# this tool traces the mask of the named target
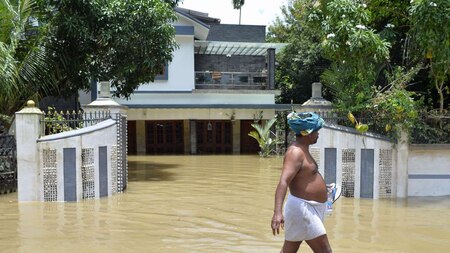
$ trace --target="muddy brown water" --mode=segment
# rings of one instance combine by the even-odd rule
[[[129,161],[129,185],[125,193],[98,200],[90,200],[77,203],[17,203],[17,193],[0,195],[0,252],[153,252],[185,253],[190,252],[278,252],[283,242],[283,235],[273,236],[269,225],[272,216],[274,190],[278,181],[282,162],[282,157],[265,159],[254,156],[130,156]],[[335,203],[332,215],[326,218],[325,225],[334,252],[380,252],[389,253],[412,252],[450,252],[450,197],[413,198],[394,200],[381,200],[341,198]],[[312,252],[305,243],[298,252]]]

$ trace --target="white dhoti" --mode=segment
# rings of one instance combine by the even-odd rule
[[[285,231],[285,240],[290,241],[296,241],[311,240],[327,233],[326,232],[323,222],[326,209],[326,204],[314,201],[305,200],[289,194],[284,207]]]

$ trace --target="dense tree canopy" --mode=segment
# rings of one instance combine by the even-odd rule
[[[313,18],[321,22],[322,27],[325,37],[322,42],[322,51],[324,56],[332,62],[331,67],[325,71],[322,77],[324,81],[332,90],[335,95],[335,103],[338,108],[348,111],[358,111],[364,108],[366,103],[372,96],[372,86],[375,82],[377,78],[377,71],[383,63],[388,60],[390,44],[384,40],[371,28],[369,23],[370,17],[366,5],[358,1],[344,0],[330,1],[327,7],[327,12],[318,12],[310,15],[317,15]]]
[[[398,127],[410,128],[422,125],[414,123],[419,119],[424,123],[427,117],[419,117],[420,111],[438,107],[443,115],[450,101],[448,92],[450,60],[449,18],[450,10],[448,0],[400,0],[396,1],[376,0],[372,1],[352,0],[291,0],[283,9],[283,17],[278,19],[269,28],[269,40],[290,43],[283,54],[279,55],[280,67],[276,82],[281,85],[283,103],[292,98],[298,103],[309,98],[301,95],[312,83],[304,83],[319,75],[327,90],[333,94],[331,98],[335,107],[343,111],[352,111],[358,116],[372,116],[372,127],[388,130]],[[448,136],[448,130],[442,129]]]
[[[172,53],[177,46],[174,38],[175,30],[171,23],[176,17],[173,8],[179,0],[154,0],[144,1],[132,0],[128,1],[116,0],[0,0],[0,123],[8,125],[13,114],[30,98],[36,100],[45,95],[73,96],[81,89],[89,90],[91,81],[110,80],[116,96],[128,97],[140,84],[154,80],[155,76],[161,73],[162,68],[172,59]]]
[[[293,1],[291,5],[282,6],[282,17],[278,17],[272,25],[268,27],[268,36],[267,40],[273,42],[289,42],[285,49],[277,57],[278,64],[276,75],[278,88],[282,91],[279,100],[280,103],[302,103],[311,97],[311,83],[320,81],[320,75],[330,63],[321,56],[321,33],[316,32],[321,29],[314,23],[310,23],[307,16],[312,7],[312,2],[308,0]]]
[[[418,48],[417,52],[420,58],[424,58],[428,59],[429,74],[433,84],[438,94],[439,102],[439,110],[442,112],[444,108],[445,98],[445,93],[450,94],[448,83],[450,76],[450,1],[420,1],[416,0],[411,2],[410,12],[411,18],[411,29],[410,34]]]
[[[110,80],[116,96],[128,97],[140,84],[154,80],[155,76],[161,72],[165,64],[172,59],[172,53],[176,47],[174,36],[175,31],[171,23],[176,17],[172,8],[177,1],[150,0],[146,1],[134,0],[126,1],[118,0],[37,0],[40,12],[38,18],[42,24],[48,26],[46,33],[46,46],[56,52],[53,56],[56,63],[55,70],[60,74],[59,86],[62,94],[72,94],[80,89],[89,89],[91,80]]]

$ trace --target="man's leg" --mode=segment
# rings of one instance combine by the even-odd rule
[[[303,241],[294,242],[285,240],[282,250],[280,253],[295,253],[297,252],[299,247],[302,242]]]
[[[306,241],[307,243],[313,251],[315,253],[331,253],[332,251],[326,234],[321,236],[320,236],[311,240],[308,240]]]

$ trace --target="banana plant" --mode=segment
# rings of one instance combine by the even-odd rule
[[[260,124],[251,124],[251,126],[257,131],[251,131],[251,132],[247,134],[252,137],[258,142],[259,146],[261,149],[259,153],[261,157],[267,157],[272,153],[274,152],[277,144],[281,143],[276,137],[274,138],[270,137],[274,134],[271,131],[272,125],[276,122],[276,118],[272,118],[271,120],[267,121],[264,125]]]

